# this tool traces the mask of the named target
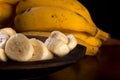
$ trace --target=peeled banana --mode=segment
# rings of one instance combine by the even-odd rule
[[[16,30],[20,32],[27,31],[50,31],[57,30],[65,32],[67,31],[68,32],[83,32],[87,33],[91,35],[95,35],[95,34],[97,30],[96,28],[91,25],[86,21],[84,17],[80,16],[74,12],[72,11],[61,8],[53,7],[35,7],[33,8],[32,8],[23,13],[16,16],[15,19],[15,28],[14,26],[15,30]],[[34,26],[36,27],[33,27]],[[73,28],[74,27],[76,28]]]
[[[71,50],[72,50],[77,46],[78,42],[76,38],[75,38],[73,34],[69,34],[68,36],[67,34],[68,39],[68,43],[67,44],[71,52]]]
[[[88,36],[89,35],[83,34],[83,33],[64,33],[66,36],[69,36],[69,34],[71,34],[74,35],[75,39],[77,40],[77,44],[85,46],[87,48],[86,53],[85,53],[86,55],[90,55],[90,56],[96,55],[99,50],[99,49],[101,46],[102,45],[102,41],[100,40],[95,38],[95,37],[92,37],[91,39],[88,38],[92,36]],[[22,32],[24,35],[32,35],[32,36],[44,36],[44,37],[49,37],[50,34],[51,34],[51,32],[35,32],[33,31],[33,32]],[[48,44],[49,41],[48,40],[46,42]],[[74,43],[76,43],[74,39]],[[69,43],[69,40],[68,40],[68,43]],[[70,45],[71,43],[67,45]],[[81,35],[81,36],[78,36]],[[69,38],[68,38],[69,39]],[[72,41],[73,42],[73,41]],[[96,44],[97,43],[97,44]],[[69,49],[70,49],[70,48]]]
[[[9,39],[9,35],[5,34],[0,34],[0,48],[4,49],[7,41]]]
[[[53,54],[50,52],[42,41],[36,39],[36,38],[32,38],[29,40],[32,45],[33,45],[34,51],[32,58],[28,61],[37,61],[44,60],[48,60],[53,58]]]
[[[0,34],[6,34],[10,36],[11,36],[17,33],[15,30],[9,27],[5,27],[7,28],[1,28],[0,30]]]
[[[28,61],[31,57],[32,59],[32,57],[34,50],[32,44],[30,43],[28,38],[24,35],[20,33],[16,34],[15,34],[10,37],[7,41],[5,47],[5,52],[8,57],[13,60],[20,61]]]
[[[49,36],[49,37],[58,39],[63,41],[67,44],[68,43],[68,39],[66,35],[63,33],[59,31],[52,31]]]
[[[51,38],[46,39],[45,44],[50,51],[54,54],[60,57],[67,55],[70,51],[70,50],[66,43],[63,41],[59,39],[53,38],[49,37]]]
[[[0,48],[0,61],[5,62],[7,61],[7,57],[5,53],[4,49]]]

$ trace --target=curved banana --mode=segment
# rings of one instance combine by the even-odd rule
[[[76,13],[82,16],[87,20],[89,20],[87,21],[91,23],[89,24],[95,25],[91,18],[90,14],[87,8],[80,2],[76,0],[35,0],[37,1],[29,0],[21,0],[17,6],[16,11],[17,14],[22,12],[29,8],[41,6],[49,6],[58,7],[62,8],[67,9]]]
[[[102,44],[101,40],[89,35],[85,33],[73,33],[71,31],[71,35],[72,34],[78,39],[79,42],[79,39],[92,46],[99,46],[99,48]],[[68,32],[67,34],[69,34]]]
[[[95,35],[93,36],[104,41],[108,40],[110,38],[110,34],[102,30],[98,27],[97,27],[92,18],[90,12],[89,14],[89,9],[88,11],[87,7],[84,6],[80,1],[74,0],[75,3],[77,3],[75,4],[84,8],[84,12],[88,15],[84,16],[88,21],[91,25],[97,28],[97,31]],[[79,15],[80,13],[82,12],[78,10]],[[84,14],[83,12],[82,16]]]
[[[8,3],[14,5],[20,0],[0,0],[0,2],[3,2]]]
[[[7,3],[1,2],[0,3],[0,24],[3,24],[4,22],[5,21],[12,17],[13,11],[13,6]]]
[[[80,16],[77,14],[75,12],[60,8],[52,7],[35,7],[33,8],[32,8],[25,12],[16,16],[15,19],[15,27],[14,29],[20,32],[29,31],[50,31],[57,30],[65,32],[72,32],[70,31],[77,32],[85,32],[91,35],[95,35],[95,34],[97,30],[97,29],[88,23],[84,18],[85,17]],[[36,27],[33,27],[34,26]]]
[[[82,40],[78,39],[78,43],[81,45],[85,46],[86,47],[86,51],[85,55],[89,55],[92,56],[96,55],[99,50],[99,47],[98,46],[94,46],[90,45]]]
[[[88,10],[80,1],[74,0],[35,0],[37,1],[29,0],[24,0],[26,1],[22,0],[21,0],[17,6],[16,11],[16,13],[20,13],[24,11],[29,8],[35,7],[46,6],[60,7],[61,8],[67,9],[76,13],[80,16],[81,16],[87,21],[94,27],[97,28],[98,33],[97,31],[96,34],[94,36],[99,39],[104,40],[110,39],[109,38],[109,34],[99,29],[96,25],[92,19],[92,18]]]

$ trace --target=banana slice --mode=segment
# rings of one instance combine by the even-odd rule
[[[46,39],[45,44],[50,51],[56,55],[60,57],[67,55],[70,51],[66,43],[63,41],[59,39],[48,37],[50,38]]]
[[[32,59],[32,57],[34,50],[32,44],[30,43],[28,38],[24,35],[20,33],[18,33],[13,35],[8,39],[8,41],[6,43],[5,48],[5,52],[8,57],[13,60],[20,61],[28,61],[31,57]]]
[[[8,39],[9,39],[9,35],[5,34],[0,34],[0,48],[3,48],[4,50],[5,46],[5,45]]]
[[[0,61],[6,62],[7,61],[7,57],[5,53],[4,49],[0,48]]]
[[[31,57],[30,61],[34,61],[45,60],[52,59],[53,58],[53,54],[49,51],[43,42],[34,38],[31,38],[30,41],[33,46],[34,50],[34,52],[32,58]]]
[[[8,34],[10,36],[14,35],[15,33],[16,35],[16,31],[13,29],[9,27],[5,28],[0,29],[0,34]]]
[[[62,40],[63,41],[66,43],[68,43],[68,39],[66,35],[63,33],[59,31],[52,31],[50,36],[48,37],[50,37]]]
[[[72,34],[68,34],[70,35],[67,35],[69,41],[67,45],[68,45],[69,49],[72,50],[77,46],[77,40]]]

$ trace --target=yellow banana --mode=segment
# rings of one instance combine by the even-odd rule
[[[85,33],[73,33],[71,31],[71,35],[72,34],[79,40],[79,39],[92,46],[96,46],[100,47],[102,44],[101,40],[98,39]],[[70,34],[70,33],[69,32],[69,34]]]
[[[3,2],[8,3],[14,5],[20,0],[0,0],[0,2]]]
[[[96,37],[97,38],[105,41],[109,39],[110,38],[110,34],[104,31],[97,27],[93,20],[92,19],[92,18],[87,8],[82,4],[78,1],[76,0],[74,0],[76,4],[76,5],[81,6],[83,7],[85,11],[88,16],[89,17],[85,17],[89,22],[90,24],[97,28],[97,32],[94,37]],[[80,13],[80,12],[79,11],[79,13]]]
[[[99,39],[103,40],[107,40],[109,38],[109,34],[103,31],[97,27],[93,21],[89,12],[87,8],[80,2],[76,0],[38,0],[34,1],[32,0],[21,0],[17,6],[16,11],[17,14],[22,12],[29,8],[33,7],[44,6],[51,6],[58,7],[62,8],[67,9],[76,13],[81,16],[83,16],[83,18],[91,24],[91,26],[95,27],[95,29],[96,27],[98,32],[96,32],[96,34],[94,36]]]
[[[107,40],[110,38],[110,34],[104,31],[97,27],[93,20],[92,19],[91,15],[90,14],[88,9],[80,2],[76,0],[74,0],[74,1],[76,5],[77,7],[77,5],[83,7],[85,11],[83,11],[87,14],[86,17],[83,15],[89,22],[90,24],[97,28],[97,33],[95,35],[96,38],[106,41]],[[78,10],[79,15],[80,13],[82,12]],[[84,14],[84,13],[83,12],[83,14]]]
[[[85,46],[86,48],[86,55],[91,55],[92,56],[96,55],[99,50],[99,47],[90,45],[85,42],[84,41],[77,38],[79,44]]]
[[[8,4],[9,3],[0,2],[0,24],[3,24],[5,20],[7,20],[11,17],[13,12],[13,8],[12,5]]]
[[[68,9],[77,13],[80,15],[82,15],[85,19],[89,21],[89,23],[95,27],[96,27],[96,26],[91,18],[91,16],[87,8],[82,4],[78,1],[76,0],[62,0],[64,1],[58,0],[39,0],[35,1],[31,0],[26,0],[28,1],[20,1],[20,2],[17,7],[17,13],[19,13],[27,9],[28,8],[39,6],[52,6],[59,7],[63,8]],[[109,38],[107,37],[109,37],[107,33],[103,31],[98,28],[98,34],[97,32],[95,36],[100,39],[105,40]]]
[[[42,6],[49,6],[58,7],[70,10],[79,14],[80,15],[81,15],[89,22],[93,25],[95,25],[91,18],[90,14],[87,8],[82,4],[78,1],[76,0],[34,0],[36,1],[32,0],[21,0],[17,6],[16,11],[17,14],[22,12],[26,10],[28,8]]]
[[[25,13],[20,14],[15,17],[15,27],[14,29],[20,32],[25,31],[50,31],[57,30],[65,32],[72,32],[70,31],[77,32],[83,32],[87,33],[91,35],[95,35],[96,31],[96,27],[91,26],[84,18],[85,17],[80,16],[74,12],[66,9],[55,7],[35,7],[30,9],[29,9],[24,12]]]

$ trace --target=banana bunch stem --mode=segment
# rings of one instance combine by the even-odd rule
[[[106,41],[110,39],[110,34],[100,29],[99,28],[95,36],[95,37],[104,41]]]

